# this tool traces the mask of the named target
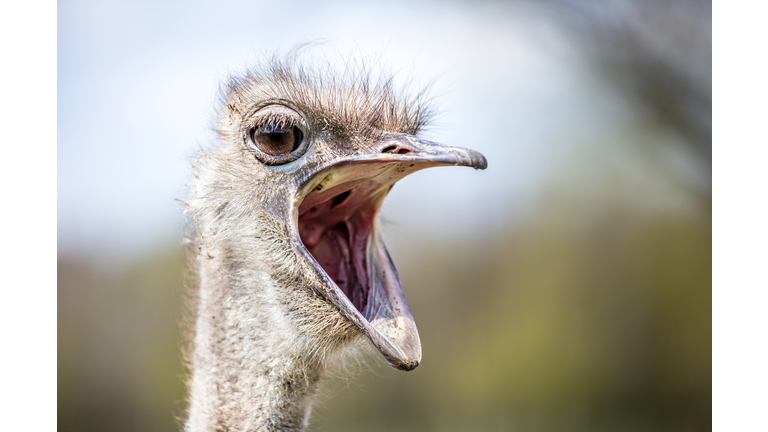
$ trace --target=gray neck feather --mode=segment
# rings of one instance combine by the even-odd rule
[[[186,431],[296,431],[305,429],[321,371],[320,361],[302,353],[298,342],[302,339],[290,317],[290,301],[283,301],[283,291],[267,273],[252,274],[247,278],[259,286],[237,287],[237,281],[229,277],[220,261],[201,252],[199,257],[200,283],[193,364],[193,372],[190,383],[190,410]]]
[[[193,247],[198,251],[196,261],[199,284],[195,330],[191,360],[192,372],[188,385],[190,390],[189,409],[186,431],[301,431],[306,427],[319,380],[323,374],[328,357],[362,337],[362,333],[332,305],[317,295],[307,280],[297,276],[304,273],[294,255],[274,251],[286,250],[285,235],[276,235],[285,227],[262,218],[260,223],[249,225],[258,232],[242,232],[230,237],[215,228],[198,237]]]

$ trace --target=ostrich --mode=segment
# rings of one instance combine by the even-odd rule
[[[335,355],[367,338],[391,366],[409,372],[421,361],[421,345],[415,324],[404,297],[399,278],[381,237],[378,215],[382,202],[396,181],[411,173],[428,167],[452,165],[486,169],[486,158],[474,150],[443,146],[416,137],[431,116],[422,94],[407,99],[386,80],[374,82],[364,70],[338,78],[327,68],[304,68],[288,57],[273,59],[263,68],[229,80],[222,90],[217,127],[217,144],[196,157],[195,176],[186,205],[190,223],[189,259],[197,286],[194,297],[195,319],[190,340],[189,409],[184,428],[188,431],[300,431],[306,427],[318,383]]]

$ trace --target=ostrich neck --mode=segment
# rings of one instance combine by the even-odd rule
[[[267,274],[256,271],[246,272],[245,283],[242,268],[237,279],[231,276],[223,263],[202,253],[198,259],[200,283],[190,386],[189,415],[185,431],[300,431],[306,427],[321,368],[319,364],[301,355],[302,336],[292,323],[289,309],[283,300],[286,294]]]

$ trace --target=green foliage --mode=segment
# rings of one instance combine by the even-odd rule
[[[339,378],[326,382],[310,429],[342,431],[456,431],[501,430],[534,431],[620,430],[625,431],[708,430],[711,426],[711,214],[708,200],[696,213],[659,213],[640,215],[618,204],[601,206],[592,215],[579,218],[564,209],[548,208],[546,212],[563,216],[531,219],[495,237],[462,242],[448,237],[432,239],[409,235],[387,239],[418,325],[424,348],[424,363],[414,371],[406,374],[381,365],[347,380]],[[183,261],[181,251],[174,248],[117,271],[104,270],[95,262],[59,257],[59,350],[58,398],[59,428],[63,431],[179,430],[173,416],[184,412],[177,325]]]
[[[424,348],[424,363],[412,374],[398,374],[385,368],[376,376],[364,376],[327,403],[314,430],[434,430],[446,431],[507,430],[523,431],[623,430],[709,430],[711,426],[711,225],[708,216],[661,215],[641,218],[605,208],[604,218],[574,225],[531,222],[483,244],[429,245],[395,261],[411,263],[401,274],[411,308],[420,327]]]

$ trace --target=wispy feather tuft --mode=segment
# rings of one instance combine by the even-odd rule
[[[369,67],[364,61],[348,58],[341,70],[327,61],[311,61],[302,58],[306,46],[299,46],[284,56],[274,55],[257,68],[250,69],[243,74],[229,78],[221,93],[220,101],[226,115],[234,113],[247,116],[247,111],[252,105],[248,101],[269,99],[291,101],[328,131],[341,138],[360,137],[375,139],[383,132],[393,132],[417,135],[434,117],[435,111],[429,97],[430,85],[410,96],[409,85],[395,86],[394,75],[385,75]]]

